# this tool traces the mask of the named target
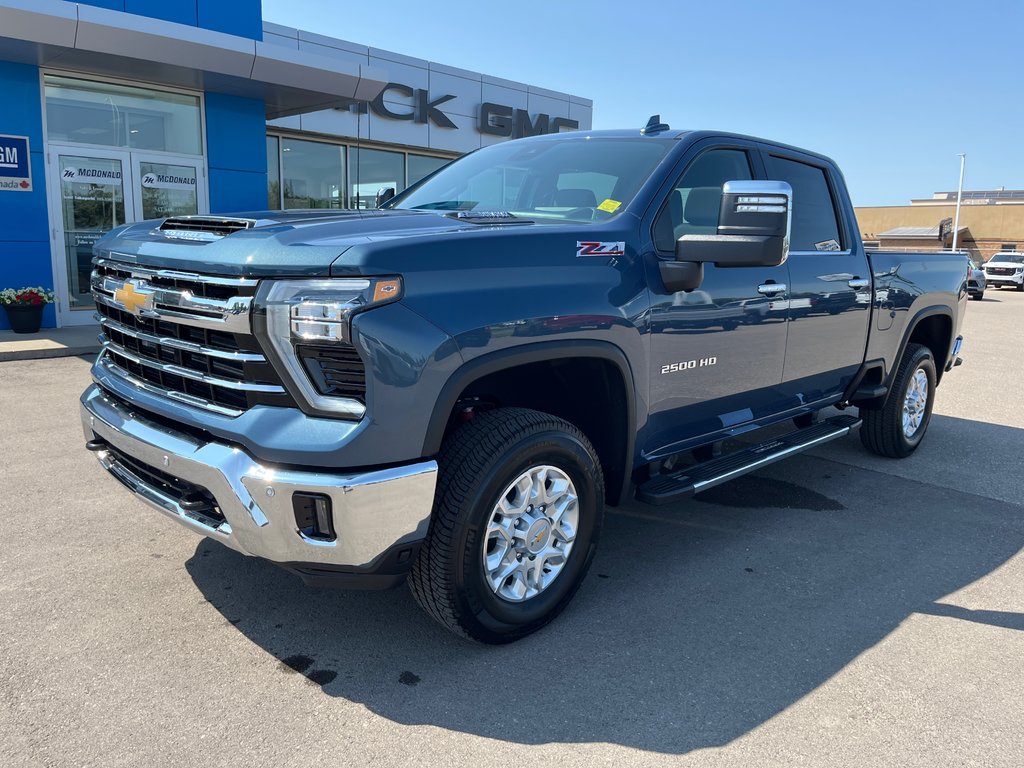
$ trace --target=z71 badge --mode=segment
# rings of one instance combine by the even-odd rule
[[[625,254],[625,242],[577,241],[577,257],[588,256],[621,256]]]

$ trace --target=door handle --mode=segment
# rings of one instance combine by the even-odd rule
[[[758,293],[769,296],[784,292],[787,290],[786,284],[778,283],[768,283],[759,285],[757,289]]]
[[[868,288],[870,284],[869,280],[865,278],[855,278],[848,281],[848,286],[852,289],[856,290],[860,290]]]

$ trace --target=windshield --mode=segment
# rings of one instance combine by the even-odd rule
[[[1002,253],[998,253],[990,259],[993,262],[1013,263],[1024,264],[1024,254],[1008,253],[1010,254]]]
[[[672,146],[670,142],[647,139],[592,139],[581,138],[505,143],[485,148],[459,159],[384,206],[390,208],[453,211],[502,211],[536,220],[550,219],[580,222],[604,220],[622,211]]]

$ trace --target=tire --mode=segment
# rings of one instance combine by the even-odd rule
[[[915,451],[921,442],[929,426],[935,395],[936,371],[934,360],[930,350],[923,345],[912,343],[907,346],[895,376],[888,396],[882,408],[877,410],[861,410],[862,425],[860,429],[861,442],[871,453],[892,458],[905,458]],[[927,383],[927,391],[923,396],[923,406],[920,397],[916,398],[916,410],[911,402],[911,388],[916,381],[919,386],[922,380],[916,376],[920,371]],[[917,410],[920,419],[915,428],[912,423],[904,426],[904,404],[911,404],[911,411]],[[907,434],[909,427],[914,430]]]
[[[482,412],[447,438],[438,457],[439,471],[434,507],[427,535],[409,574],[409,586],[417,602],[435,620],[457,634],[483,643],[502,644],[521,639],[546,625],[565,608],[583,581],[594,555],[603,521],[604,487],[602,471],[594,448],[578,428],[559,418],[533,410],[506,408]],[[505,509],[538,497],[533,495],[546,478],[555,480],[569,495],[554,498],[550,508],[563,504],[562,523],[550,525],[555,515],[539,516],[540,503],[528,513],[500,514]],[[540,586],[531,555],[533,545],[545,567],[539,570],[550,579]],[[510,547],[497,529],[504,524],[517,535]],[[487,557],[498,559],[504,551],[504,558],[493,572],[487,566]],[[572,526],[576,530],[570,546],[562,538]],[[504,580],[497,575],[508,567],[517,571]],[[546,565],[550,561],[559,570],[552,576]],[[519,487],[514,484],[525,476],[532,479]],[[561,560],[553,546],[568,552]],[[571,526],[572,508],[576,508],[575,525]],[[575,491],[576,505],[567,500]]]
[[[970,298],[973,300],[978,301],[979,301],[983,300],[984,293],[983,292],[972,295]]]
[[[1020,292],[1024,291],[1024,283],[1018,283],[1020,284],[1016,284],[1015,289],[1016,291]]]

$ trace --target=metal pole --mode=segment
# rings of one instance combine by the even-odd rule
[[[960,171],[954,222],[953,229],[952,251],[956,253],[958,240],[960,214],[966,154],[960,153]]]

